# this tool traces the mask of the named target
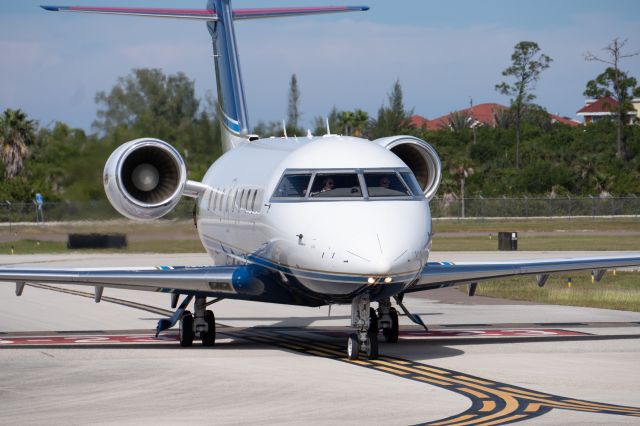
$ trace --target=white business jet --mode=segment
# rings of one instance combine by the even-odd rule
[[[263,139],[250,134],[233,21],[237,20],[358,11],[365,11],[368,7],[338,7],[232,10],[230,0],[210,0],[204,10],[42,6],[49,11],[98,13],[198,20],[205,22],[212,38],[224,153],[209,169],[202,182],[188,181],[185,163],[176,149],[159,139],[143,138],[124,143],[110,157],[104,169],[104,188],[113,206],[127,218],[142,220],[157,219],[172,210],[182,196],[197,198],[197,229],[202,242],[213,261],[213,266],[116,269],[66,269],[0,268],[0,280],[14,282],[19,296],[27,282],[76,284],[95,287],[95,301],[100,301],[104,287],[170,293],[175,315],[158,323],[157,333],[179,324],[181,346],[191,346],[196,337],[207,347],[215,343],[215,318],[208,306],[223,298],[309,306],[352,304],[351,326],[356,329],[347,341],[347,354],[353,360],[362,354],[373,360],[378,356],[378,335],[383,335],[387,342],[398,342],[398,313],[391,300],[414,322],[424,326],[420,318],[408,312],[402,301],[406,293],[464,284],[475,290],[477,281],[533,273],[541,286],[552,272],[591,269],[599,279],[607,268],[640,265],[640,253],[624,257],[581,258],[489,263],[428,263],[432,232],[429,200],[436,194],[441,178],[441,163],[435,150],[423,140],[409,136],[392,136],[372,141],[329,134],[320,137]],[[187,310],[193,300],[193,313]]]

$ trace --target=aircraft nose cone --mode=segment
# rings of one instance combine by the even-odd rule
[[[373,274],[378,275],[389,275],[392,271],[392,262],[388,259],[384,258],[380,258],[372,262],[372,266],[371,270]]]

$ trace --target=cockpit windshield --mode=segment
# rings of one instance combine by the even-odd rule
[[[355,199],[374,200],[387,199],[404,200],[423,199],[424,195],[412,172],[408,169],[382,169],[332,170],[294,170],[288,169],[284,173],[272,197],[272,201],[301,201],[327,199]]]
[[[313,182],[310,195],[312,197],[362,197],[362,191],[357,173],[317,173]]]
[[[364,175],[365,182],[368,189],[368,193],[370,197],[397,197],[410,196],[412,195],[407,187],[400,179],[398,175],[394,172],[365,172]]]

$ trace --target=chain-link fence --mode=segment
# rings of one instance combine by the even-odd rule
[[[542,217],[565,216],[603,216],[640,215],[640,196],[604,198],[590,197],[525,198],[488,198],[480,197],[461,199],[437,197],[430,202],[432,217]],[[102,220],[121,219],[121,215],[115,211],[108,201],[94,201],[92,202],[45,202],[43,206],[44,218],[46,222],[55,221]],[[37,222],[37,207],[35,203],[11,203],[0,201],[0,223]],[[166,219],[189,219],[193,215],[194,199],[183,198],[173,211],[166,215]]]
[[[105,201],[75,202],[44,202],[43,207],[44,222],[100,220],[105,220],[122,219],[123,217],[113,208],[109,202]],[[0,223],[33,222],[37,222],[37,207],[35,203],[12,203],[6,202],[0,202]],[[169,219],[191,219],[195,201],[193,199],[183,198],[176,207],[176,208],[163,217]]]
[[[605,216],[640,215],[640,197],[632,196],[628,197],[609,197],[605,198],[591,197],[562,197],[550,198],[546,197],[532,198],[527,197],[519,198],[488,198],[480,197],[460,199],[437,197],[432,200],[430,204],[433,217],[543,217],[566,216]]]

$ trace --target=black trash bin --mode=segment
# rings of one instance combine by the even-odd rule
[[[102,234],[93,233],[89,234],[69,234],[68,236],[67,249],[91,249],[114,248],[121,249],[127,247],[127,242],[126,235],[122,234]]]
[[[498,247],[500,251],[517,251],[517,247],[518,239],[517,232],[498,232]]]

